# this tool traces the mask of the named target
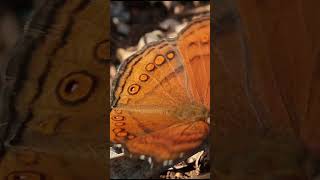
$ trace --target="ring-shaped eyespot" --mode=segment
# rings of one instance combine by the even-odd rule
[[[56,89],[56,94],[59,100],[64,103],[67,104],[76,104],[82,102],[83,102],[89,98],[93,91],[95,87],[95,77],[87,72],[85,71],[81,71],[79,72],[73,72],[67,75],[63,78],[59,82]]]

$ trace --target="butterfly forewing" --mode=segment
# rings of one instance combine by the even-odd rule
[[[143,107],[144,106],[161,106],[165,107],[170,106],[175,106],[178,104],[186,103],[190,102],[190,99],[186,82],[184,67],[182,63],[181,59],[175,50],[175,46],[166,41],[160,43],[151,45],[139,54],[135,55],[127,60],[127,63],[120,67],[121,74],[118,77],[114,97],[114,103],[118,106],[131,106],[131,105]],[[175,55],[170,59],[166,57],[168,52]]]
[[[208,110],[210,109],[210,21],[209,17],[196,20],[185,29],[180,35],[177,41],[179,52],[181,53],[184,66],[186,72],[190,90],[195,101],[201,104],[205,105]]]

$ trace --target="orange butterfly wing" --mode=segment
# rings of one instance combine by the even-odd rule
[[[184,39],[191,43],[198,43],[198,35],[197,31],[200,27],[200,33],[206,33],[210,40],[209,18],[204,18],[193,23],[186,28],[187,30],[181,33],[177,41],[173,40],[167,40],[157,43],[152,44],[127,60],[120,68],[118,75],[114,83],[113,98],[112,103],[113,109],[110,115],[110,138],[112,142],[125,144],[130,153],[141,154],[153,157],[159,162],[168,159],[175,159],[185,152],[193,149],[200,145],[207,136],[209,132],[208,124],[204,122],[208,117],[210,87],[209,83],[209,69],[204,65],[209,64],[210,50],[209,52],[210,42],[205,43],[208,47],[208,52],[203,52],[197,60],[197,55],[193,58],[189,59],[191,51],[186,54]],[[200,87],[193,87],[198,85],[195,80],[197,73],[206,82]],[[186,32],[194,32],[194,35],[185,35]],[[206,24],[206,29],[201,29],[201,26]],[[206,73],[204,73],[200,71],[201,67]],[[199,28],[199,22],[202,24]],[[209,61],[204,63],[201,61]]]
[[[178,40],[178,46],[179,50],[182,55],[185,66],[186,71],[188,75],[188,82],[190,85],[192,94],[196,101],[200,103],[205,105],[207,109],[210,109],[210,18],[208,17],[197,21],[194,21],[190,28],[185,29],[181,34]]]

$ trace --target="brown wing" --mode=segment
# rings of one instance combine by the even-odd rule
[[[9,97],[14,97],[9,103],[13,109],[3,114],[1,119],[7,119],[10,125],[6,135],[7,139],[5,153],[0,165],[0,179],[23,179],[65,179],[105,179],[105,154],[106,124],[105,111],[107,95],[105,85],[106,79],[105,72],[108,53],[106,49],[108,41],[107,3],[102,0],[93,1],[81,0],[64,1],[60,0],[49,0],[44,2],[42,7],[35,13],[21,41],[17,44],[17,48],[9,62],[5,73],[2,77],[5,81],[3,88]]]

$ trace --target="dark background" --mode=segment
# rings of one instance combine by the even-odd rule
[[[15,44],[17,40],[22,33],[25,25],[32,13],[33,9],[37,8],[41,3],[44,0],[3,0],[1,1],[0,2],[0,60],[4,58],[7,58],[9,52]]]

